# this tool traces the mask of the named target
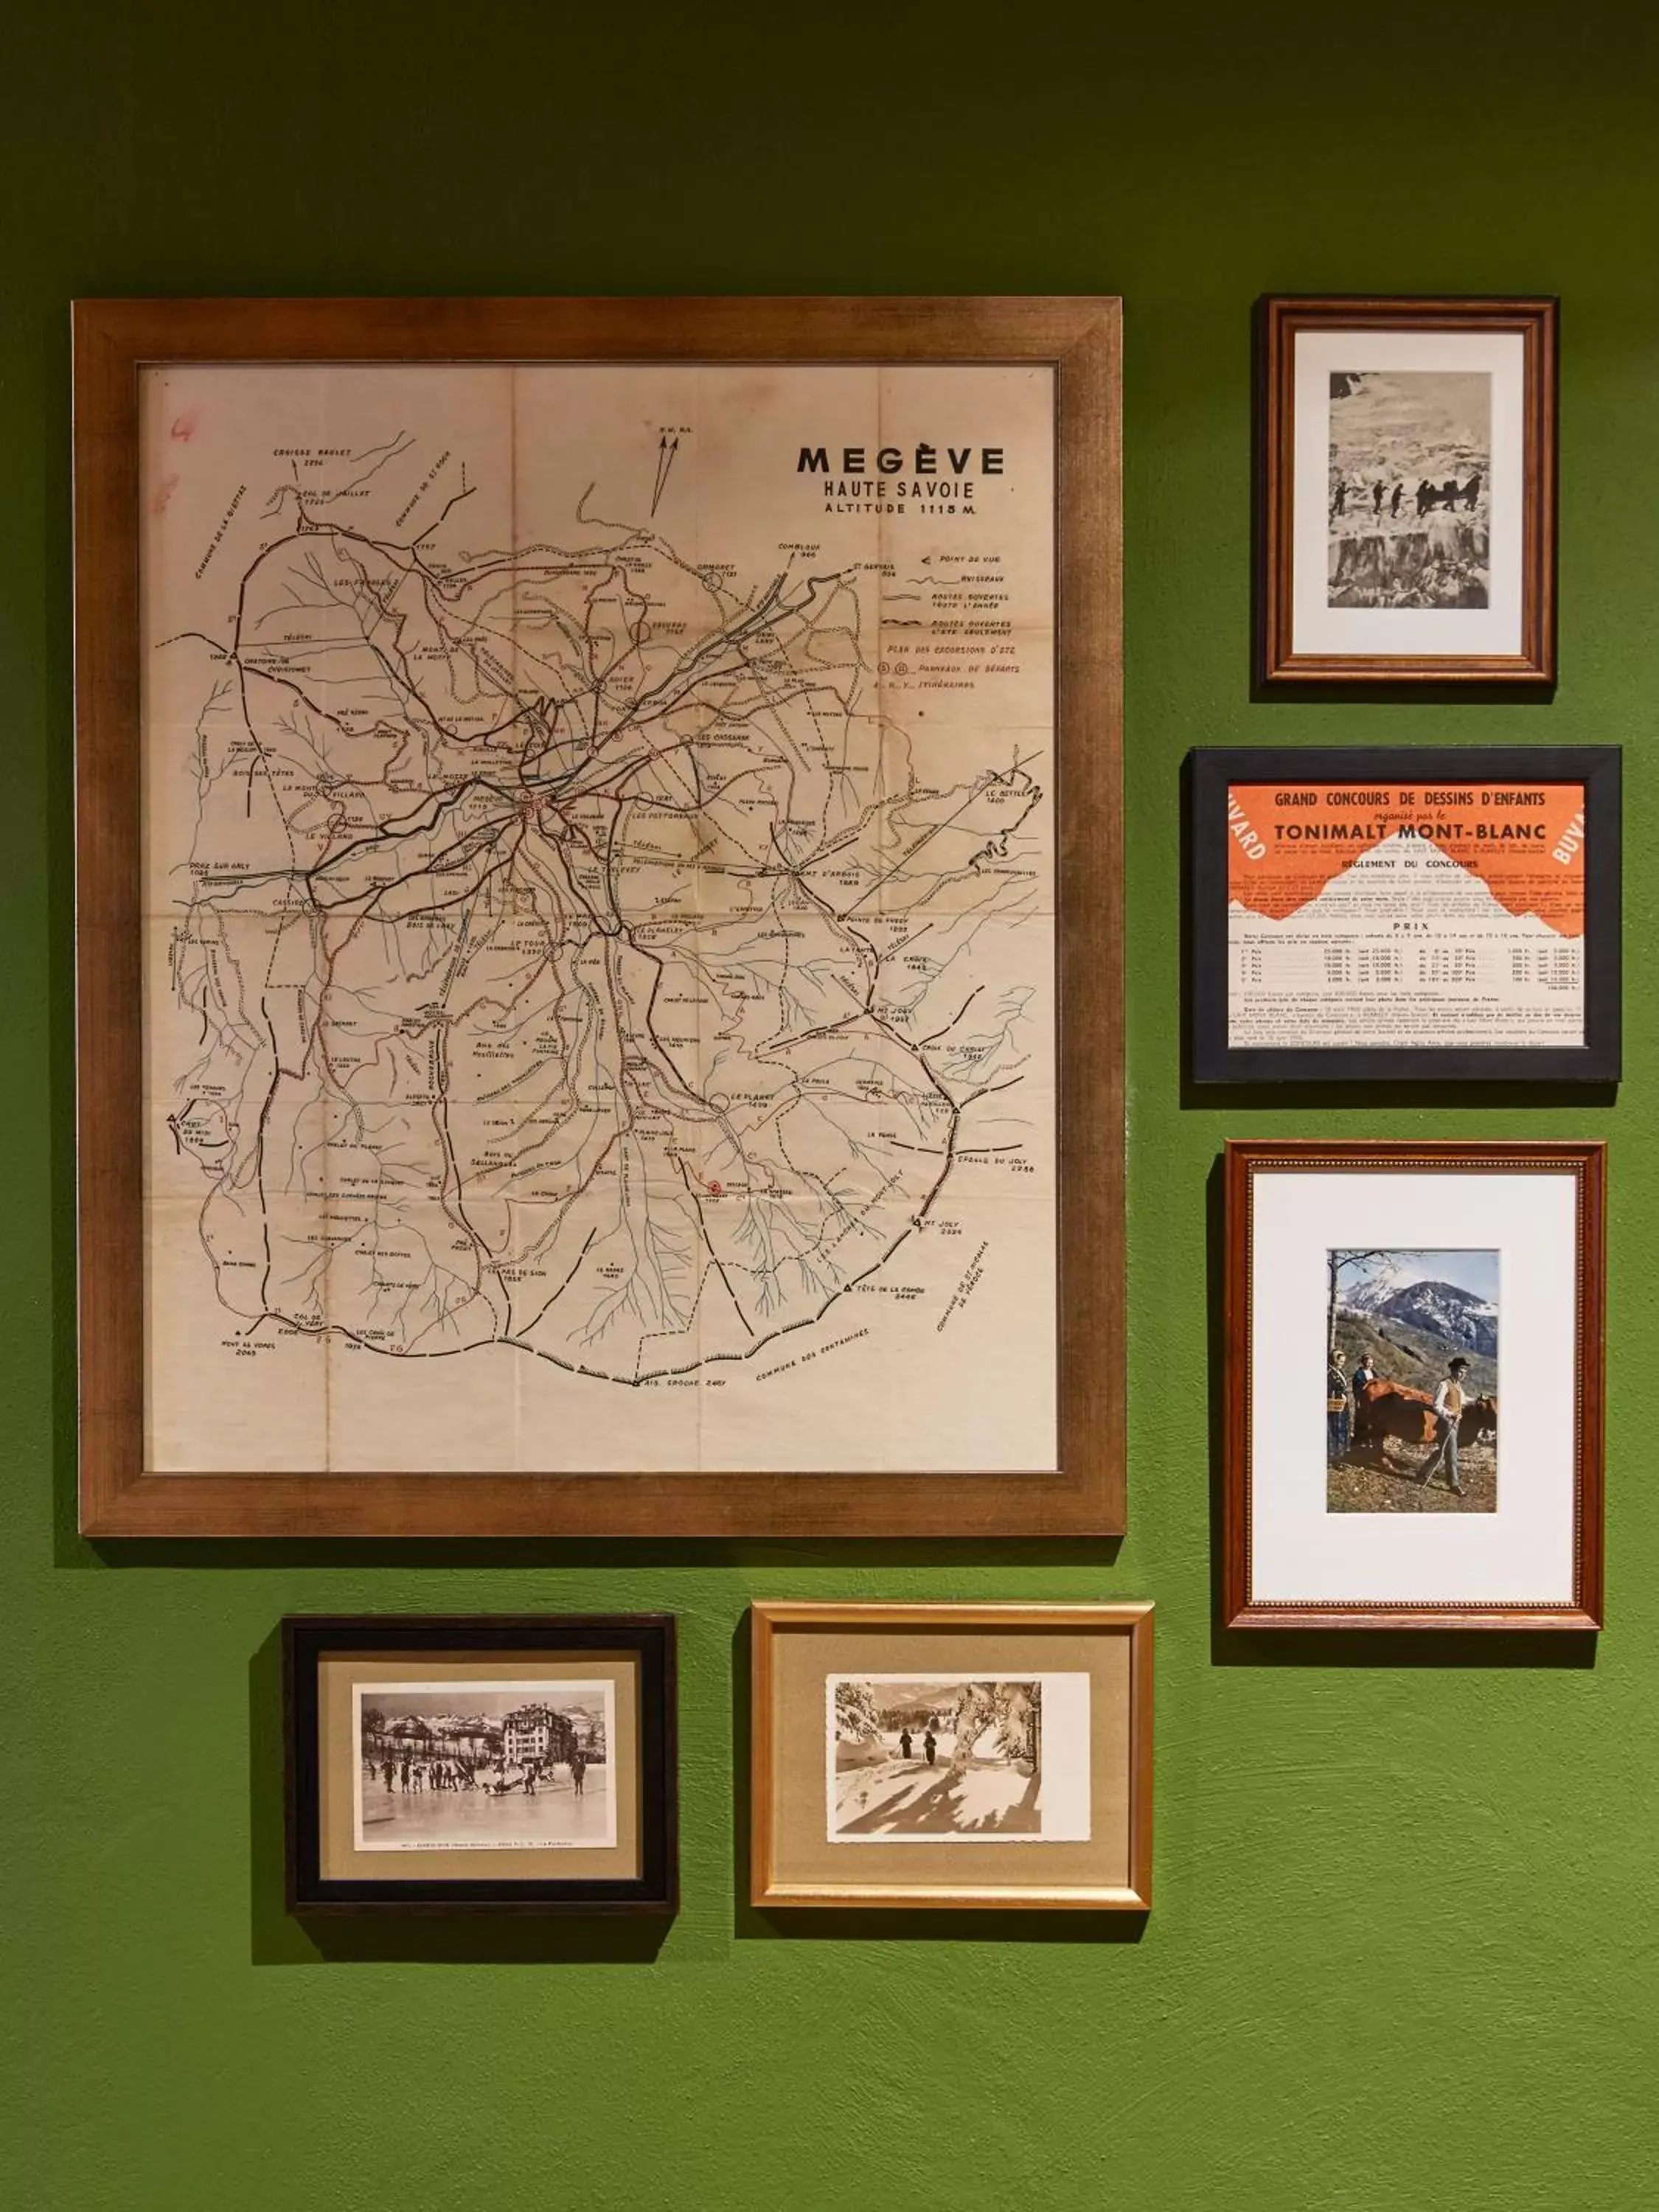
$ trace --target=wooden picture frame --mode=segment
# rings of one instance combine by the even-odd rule
[[[1257,681],[1270,687],[1436,684],[1509,690],[1553,686],[1556,678],[1556,497],[1559,319],[1555,298],[1269,295],[1258,303],[1257,545]],[[1397,384],[1371,424],[1322,416],[1322,407],[1358,406],[1363,380],[1401,374],[1425,380],[1410,404]],[[1426,385],[1446,363],[1453,374],[1490,380],[1466,421]]]
[[[876,298],[92,300],[75,307],[80,1529],[92,1537],[592,1534],[962,1536],[1117,1534],[1125,1527],[1121,921],[1121,917],[1120,303],[1103,298]],[[1047,1460],[899,1472],[835,1460],[782,1473],[769,1465],[510,1467],[486,1459],[417,1472],[428,1423],[410,1414],[407,1435],[335,1472],[296,1446],[280,1467],[233,1465],[173,1420],[188,1466],[147,1447],[146,1159],[160,1141],[134,1106],[145,1091],[141,817],[144,684],[141,543],[197,452],[193,410],[158,429],[162,454],[143,479],[139,447],[144,379],[240,367],[274,374],[318,366],[412,364],[967,367],[1052,373],[1054,398],[1052,566],[1054,617],[1057,1089],[1048,1122],[1058,1149],[1055,1443]],[[239,492],[204,533],[204,563],[257,505]],[[971,1237],[964,1237],[957,1305],[985,1304]],[[866,1298],[860,1320],[898,1309]],[[260,1435],[257,1407],[242,1432]]]
[[[1111,1604],[764,1601],[751,1606],[752,1692],[750,1899],[759,1908],[1081,1909],[1145,1913],[1152,1905],[1153,1607],[1145,1602]],[[879,1767],[879,1788],[895,1790],[872,1813],[847,1817],[836,1797],[842,1692],[854,1704],[872,1694],[867,1681],[841,1674],[856,1661],[878,1683],[896,1686],[908,1660],[923,1678],[903,1686],[941,1709],[902,1723],[894,1759]],[[1007,1831],[985,1840],[998,1815],[975,1802],[956,1816],[947,1808],[981,1781],[999,1811],[1018,1792],[1019,1818],[1039,1796],[1056,1835]],[[963,1759],[945,1710],[967,1689],[986,1730]],[[1084,1784],[1069,1806],[1062,1756],[1081,1742]],[[1000,1686],[1023,1718],[994,1712],[990,1697]],[[938,1841],[956,1817],[975,1832]],[[1007,1790],[997,1792],[998,1765],[1017,1770]]]
[[[1594,1630],[1602,1626],[1606,1147],[1601,1140],[1504,1142],[1249,1141],[1226,1146],[1223,1619],[1230,1629]],[[1307,1391],[1317,1387],[1321,1340],[1334,1339],[1340,1371],[1328,1372],[1324,1451]],[[1437,1420],[1428,1395],[1443,1372],[1460,1393]],[[1505,1378],[1487,1400],[1477,1370],[1484,1356]],[[1345,1328],[1362,1345],[1371,1370],[1356,1391],[1361,1355],[1344,1344]],[[1446,1507],[1451,1530],[1430,1535],[1430,1510]],[[1455,1414],[1458,1446],[1447,1454],[1444,1434]],[[1516,1436],[1506,1465],[1498,1457],[1500,1437]],[[1459,1450],[1476,1462],[1462,1487]]]
[[[1455,1082],[1616,1083],[1621,1072],[1621,761],[1618,746],[1421,746],[1196,748],[1188,763],[1191,963],[1190,1066],[1196,1084]],[[1316,904],[1341,877],[1348,905],[1318,923],[1321,971],[1290,968],[1296,947],[1280,938],[1285,922]],[[1443,1042],[1405,1041],[1382,1001],[1410,995],[1418,1015],[1438,1005]],[[1460,1001],[1508,990],[1516,1002],[1483,1016],[1506,1041],[1483,1045]],[[1441,921],[1419,918],[1449,854],[1460,860]],[[1322,993],[1331,1035],[1355,1037],[1375,996],[1377,1016],[1361,1042],[1312,1042]],[[1569,994],[1583,1010],[1577,1040],[1564,1042],[1553,1024],[1570,1014]],[[1273,1042],[1234,1041],[1231,1024],[1237,995],[1244,1028],[1259,1027]],[[1245,993],[1239,969],[1252,959],[1266,968],[1265,987]],[[1465,917],[1472,878],[1497,893]],[[1261,915],[1246,905],[1257,870],[1267,884]],[[1285,966],[1285,1000],[1274,1000],[1272,966]],[[1361,857],[1376,893],[1361,904]],[[1328,834],[1355,843],[1285,842]],[[1351,864],[1334,872],[1325,857],[1334,849]],[[1576,990],[1568,994],[1563,962],[1572,957]],[[1429,981],[1437,963],[1447,982]]]
[[[678,1903],[676,1638],[672,1614],[605,1615],[297,1615],[283,1619],[286,1905],[295,1915],[674,1915]],[[424,1711],[447,1697],[479,1707],[479,1713],[435,1717],[433,1728],[390,1710],[401,1695]],[[523,1680],[524,1712],[507,1717],[525,1740],[508,1743],[500,1723]],[[370,1747],[386,1779],[362,1776],[366,1725],[380,1730]],[[495,1729],[494,1738],[464,1732],[479,1725]],[[532,1721],[549,1741],[531,1745]],[[364,1695],[377,1698],[384,1711],[364,1709]],[[401,1822],[412,1832],[392,1844]]]

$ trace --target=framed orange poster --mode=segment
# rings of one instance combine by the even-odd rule
[[[1200,750],[1191,758],[1193,884],[1193,1075],[1199,1082],[1453,1080],[1616,1081],[1620,1071],[1620,749],[1484,748]]]

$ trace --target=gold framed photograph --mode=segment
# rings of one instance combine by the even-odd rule
[[[1144,1911],[1150,1907],[1152,1824],[1152,1606],[1093,1604],[757,1601],[752,1607],[751,1901],[759,1907],[1067,1908]]]
[[[92,1535],[1108,1534],[1124,1528],[1118,301],[1036,298],[84,301],[76,309],[81,1528]]]

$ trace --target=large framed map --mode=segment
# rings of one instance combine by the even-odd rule
[[[76,309],[82,1526],[93,1534],[1108,1534],[1123,1528],[1116,302],[1092,299],[88,301]]]

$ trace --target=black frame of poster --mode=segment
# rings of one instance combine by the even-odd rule
[[[675,1617],[665,1613],[556,1615],[296,1615],[282,1620],[284,1700],[286,1899],[289,1912],[302,1917],[349,1913],[645,1914],[672,1917],[678,1903],[677,1705]],[[561,1655],[634,1653],[639,1657],[639,1740],[640,1872],[636,1880],[325,1880],[321,1874],[319,1669],[323,1656],[353,1651],[431,1659],[447,1652]]]
[[[1200,1085],[1398,1083],[1616,1083],[1621,1072],[1620,922],[1621,750],[1618,746],[1460,745],[1395,747],[1204,747],[1188,755],[1187,823],[1189,871],[1190,1079]],[[1228,790],[1235,783],[1407,781],[1421,784],[1486,782],[1578,782],[1583,786],[1585,823],[1584,1041],[1582,1046],[1286,1048],[1232,1047],[1228,1044]]]

